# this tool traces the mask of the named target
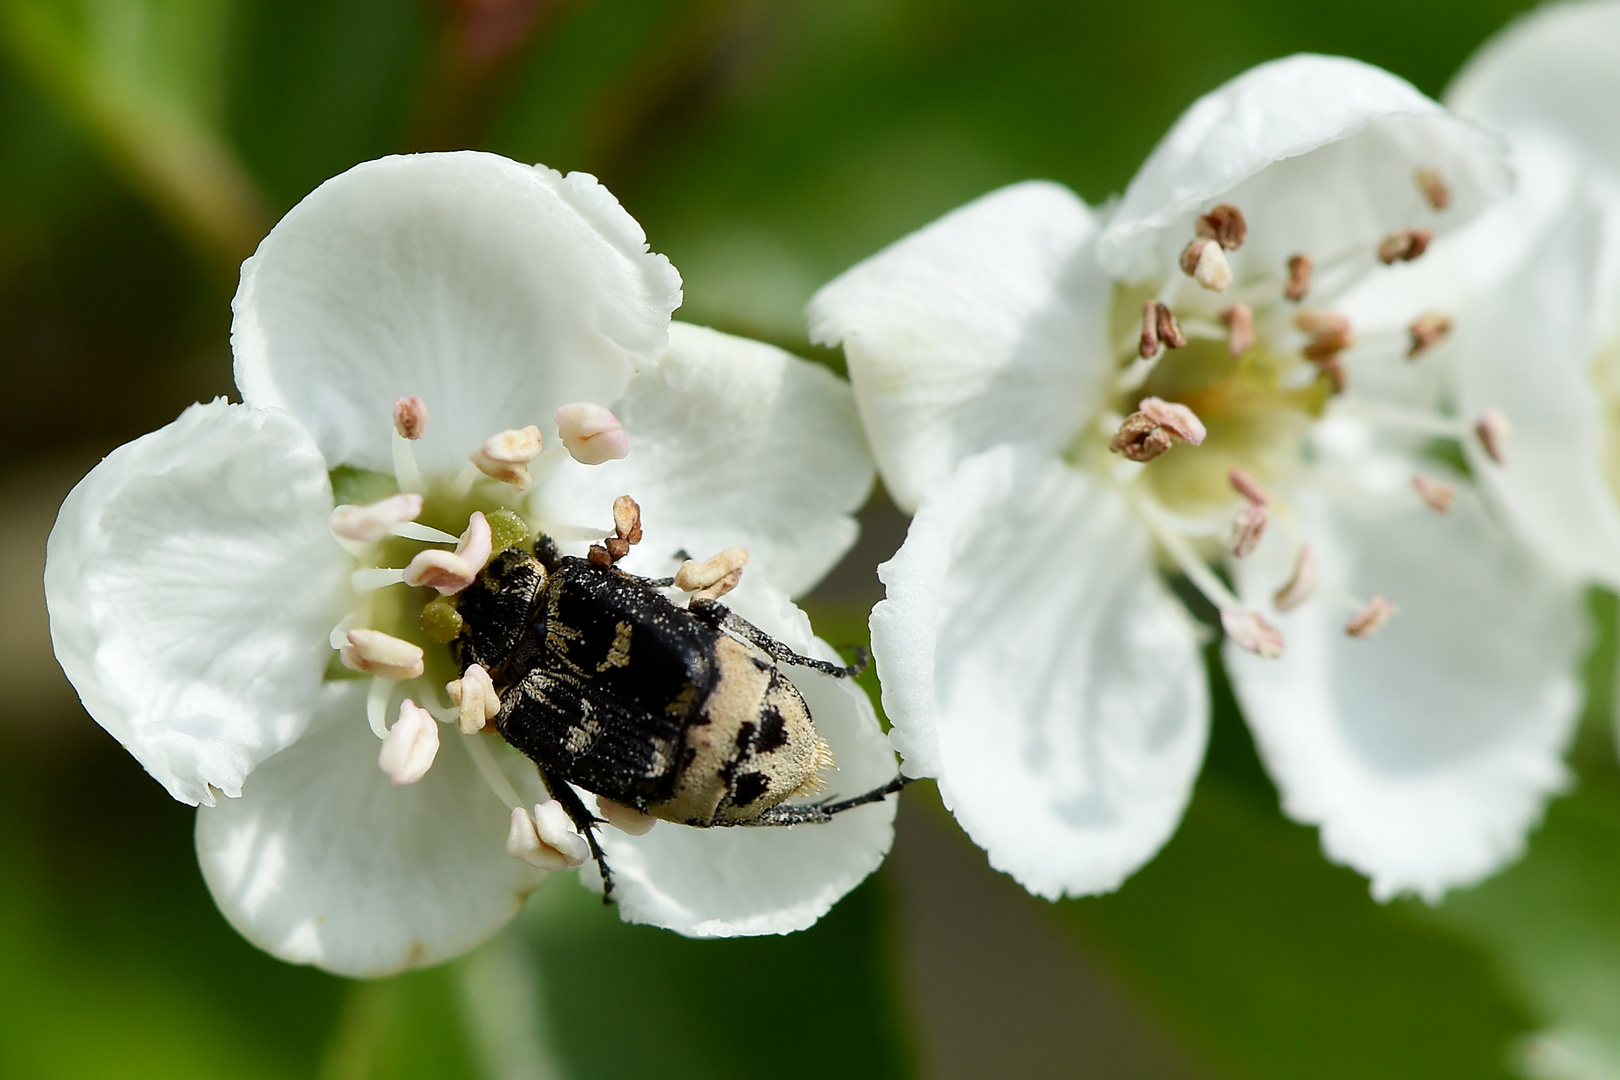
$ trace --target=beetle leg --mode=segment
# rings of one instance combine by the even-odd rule
[[[879,801],[899,791],[911,782],[911,778],[899,775],[884,785],[848,799],[832,802],[825,801],[811,804],[773,806],[752,819],[728,824],[751,826],[781,826],[811,823],[828,823],[836,815],[847,810]]]
[[[540,767],[539,774],[548,791],[561,805],[588,844],[603,882],[603,903],[608,904],[613,903],[614,880],[595,832],[595,827],[600,820],[591,814],[570,784]]]
[[[719,602],[701,597],[694,597],[688,607],[692,613],[764,652],[777,663],[806,667],[819,672],[841,678],[853,678],[865,669],[865,657],[858,653],[856,663],[847,667],[800,654],[735,613]]]

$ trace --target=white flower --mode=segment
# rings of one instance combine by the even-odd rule
[[[1320,826],[1325,853],[1370,875],[1375,895],[1439,893],[1487,874],[1518,852],[1548,793],[1563,784],[1584,622],[1577,589],[1548,573],[1490,521],[1466,479],[1418,452],[1429,437],[1468,442],[1472,419],[1439,412],[1436,375],[1406,353],[1441,331],[1403,292],[1407,261],[1500,195],[1508,183],[1498,142],[1386,73],[1349,60],[1304,55],[1260,66],[1201,99],[1171,128],[1112,211],[1093,212],[1055,183],[1016,184],[967,205],[847,272],[811,300],[812,337],[844,346],[861,415],[890,492],[916,514],[903,549],[881,572],[889,593],[871,619],[885,706],[908,774],[938,776],[943,798],[995,864],[1044,897],[1109,891],[1156,852],[1178,823],[1205,748],[1209,707],[1198,627],[1160,578],[1177,570],[1221,613],[1233,685],[1289,815]],[[1236,595],[1209,565],[1225,563]]]
[[[848,388],[826,371],[770,347],[670,321],[681,283],[664,257],[648,253],[640,227],[592,177],[528,167],[484,153],[394,157],[361,165],[326,183],[285,216],[244,267],[232,325],[237,378],[245,403],[196,405],[167,427],[114,451],[67,498],[50,540],[46,581],[56,652],[88,709],[178,800],[198,805],[198,858],[220,908],[248,938],[281,958],[369,976],[455,956],[501,927],[551,867],[580,863],[581,847],[561,837],[534,768],[487,729],[466,735],[428,722],[456,720],[444,686],[455,674],[431,598],[455,591],[522,528],[542,529],[575,552],[613,532],[614,498],[630,492],[645,512],[645,537],[624,565],[670,573],[677,552],[745,545],[753,556],[731,606],[799,650],[832,656],[786,597],[816,582],[855,539],[852,517],[873,479]],[[817,828],[701,831],[677,826],[606,836],[625,917],[699,935],[783,932],[807,926],[879,863],[891,840],[892,805],[864,808]],[[839,759],[838,788],[871,787],[892,776],[893,759],[864,695],[847,683],[791,671]],[[518,814],[534,822],[534,844],[508,844]]]

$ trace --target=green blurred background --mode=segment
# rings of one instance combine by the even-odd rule
[[[212,907],[191,855],[191,811],[173,803],[83,714],[50,656],[40,584],[44,538],[65,490],[112,446],[168,422],[190,401],[231,392],[227,334],[236,267],[276,217],[322,180],[359,161],[397,150],[477,147],[602,177],[684,274],[687,319],[771,340],[809,356],[799,311],[815,286],[862,256],[990,187],[1033,176],[1062,180],[1093,202],[1121,189],[1160,133],[1195,96],[1258,61],[1303,49],[1352,55],[1387,67],[1436,95],[1469,52],[1524,5],[1501,0],[1365,0],[1361,4],[875,0],[0,0],[0,376],[8,396],[0,432],[0,686],[0,1077],[640,1078],[857,1077],[1523,1077],[1576,1080],[1620,1077],[1620,774],[1611,740],[1615,603],[1593,596],[1598,635],[1573,793],[1555,802],[1522,864],[1441,906],[1371,903],[1363,880],[1320,859],[1314,831],[1287,824],[1224,690],[1208,763],[1185,823],[1168,850],[1113,897],[1046,905],[988,869],[922,784],[905,793],[895,856],[814,930],[785,939],[702,943],[623,924],[565,877],[546,887],[508,934],[458,964],[364,985],[272,961],[239,939]],[[825,637],[857,641],[878,588],[872,568],[898,545],[904,522],[876,498],[860,549],[808,602]]]

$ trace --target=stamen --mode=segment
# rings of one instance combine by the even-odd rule
[[[340,662],[347,668],[386,679],[403,680],[419,677],[424,671],[424,651],[415,644],[374,629],[354,628],[347,632],[347,642],[339,651]]]
[[[510,429],[500,432],[486,440],[482,447],[472,452],[470,459],[477,469],[494,480],[509,484],[523,492],[529,487],[532,479],[526,465],[541,454],[542,439],[539,427],[531,425],[522,429]]]
[[[393,412],[393,420],[396,433],[405,440],[416,441],[423,437],[428,419],[428,411],[422,397],[413,395],[408,397],[402,397],[396,400]]]
[[[501,769],[491,752],[483,735],[464,737],[460,741],[486,785],[508,809],[521,807],[522,800],[506,775]]]
[[[1228,636],[1238,647],[1267,659],[1275,659],[1281,656],[1284,650],[1284,639],[1278,630],[1255,611],[1227,610],[1221,613],[1221,624]]]
[[[1294,321],[1296,327],[1308,335],[1308,340],[1302,351],[1305,358],[1319,362],[1333,357],[1356,342],[1348,319],[1337,313],[1321,310],[1305,310],[1296,314]]]
[[[1269,522],[1269,513],[1263,504],[1250,503],[1239,510],[1234,520],[1229,543],[1229,549],[1234,558],[1242,558],[1252,553],[1262,538]]]
[[[1424,167],[1416,171],[1416,180],[1430,206],[1436,210],[1443,210],[1449,205],[1451,198],[1450,189],[1436,169]]]
[[[1480,415],[1475,426],[1475,434],[1488,456],[1499,465],[1506,465],[1505,451],[1511,432],[1511,425],[1506,415],[1500,410],[1494,407],[1485,409]]]
[[[1389,266],[1398,261],[1409,262],[1421,256],[1433,240],[1433,231],[1428,229],[1415,228],[1408,228],[1393,231],[1378,245],[1377,254],[1380,261]]]
[[[1206,436],[1205,426],[1193,410],[1184,405],[1165,401],[1155,396],[1141,399],[1138,406],[1139,411],[1179,440],[1195,446],[1201,444]]]
[[[1198,555],[1194,553],[1180,534],[1164,521],[1151,502],[1138,498],[1136,504],[1151,532],[1182,573],[1214,607],[1222,611],[1242,609],[1242,603]]]
[[[629,451],[628,438],[621,423],[613,413],[602,406],[587,402],[576,402],[560,407],[554,417],[562,443],[574,460],[587,465],[596,465],[626,457]]]
[[[1317,587],[1318,573],[1313,551],[1309,544],[1301,544],[1292,574],[1286,583],[1273,594],[1273,601],[1278,611],[1287,612],[1301,605],[1313,595]]]
[[[1414,359],[1440,342],[1450,333],[1454,325],[1453,320],[1443,313],[1431,312],[1421,316],[1411,324],[1408,330],[1410,338],[1410,346],[1407,354],[1409,359]]]
[[[343,504],[335,507],[329,519],[330,530],[338,537],[361,543],[374,543],[384,538],[398,525],[411,522],[421,514],[423,503],[422,495],[412,493],[400,493],[365,506]]]
[[[1157,327],[1158,321],[1158,302],[1149,299],[1144,306],[1138,350],[1138,354],[1143,360],[1150,359],[1158,353],[1160,345]]]
[[[1246,238],[1246,220],[1236,206],[1229,204],[1220,204],[1207,213],[1198,218],[1195,226],[1197,235],[1202,238],[1215,241],[1225,250],[1238,250]]]
[[[377,738],[386,740],[388,732],[386,717],[387,707],[395,685],[394,681],[375,676],[368,687],[366,710],[368,725]]]
[[[398,524],[390,530],[394,536],[426,542],[441,543],[456,543],[458,538],[454,535],[435,528],[414,521]]]
[[[1309,255],[1297,254],[1289,258],[1287,263],[1288,277],[1284,289],[1284,295],[1287,300],[1297,302],[1303,299],[1310,287],[1313,267],[1313,261]]]
[[[391,437],[392,462],[397,485],[402,492],[413,493],[425,492],[426,484],[419,465],[416,459],[411,441],[403,437],[396,431]]]
[[[1255,337],[1254,322],[1251,308],[1247,304],[1238,303],[1222,311],[1219,316],[1221,323],[1228,328],[1227,343],[1229,354],[1236,357],[1241,355],[1254,345]]]
[[[471,664],[460,678],[447,684],[446,691],[452,703],[457,706],[458,727],[463,735],[471,735],[480,731],[500,713],[501,703],[490,676],[485,668],[478,664]]]
[[[1233,278],[1232,271],[1221,244],[1211,239],[1200,239],[1192,241],[1183,251],[1179,260],[1182,270],[1197,281],[1200,286],[1210,291],[1223,292],[1231,285]]]
[[[632,808],[598,796],[596,801],[598,814],[612,826],[629,835],[636,836],[644,835],[654,827],[658,819]]]
[[[1319,372],[1328,380],[1332,393],[1336,395],[1343,395],[1347,387],[1347,377],[1342,364],[1336,355],[1330,355],[1316,361]]]
[[[512,809],[506,848],[508,854],[543,871],[563,871],[582,865],[590,855],[588,843],[573,828],[572,823],[555,799],[535,806],[532,814],[521,805]]]
[[[1172,349],[1181,348],[1186,345],[1186,339],[1170,308],[1162,303],[1155,303],[1155,317],[1157,336],[1166,347]]]
[[[1129,460],[1141,463],[1152,461],[1170,449],[1172,445],[1172,438],[1159,424],[1141,412],[1135,412],[1125,419],[1110,441],[1110,451],[1124,455]]]
[[[397,721],[388,731],[378,757],[378,765],[397,787],[412,784],[422,779],[433,763],[440,746],[438,724],[427,710],[421,708],[408,698],[401,703]]]
[[[716,599],[735,587],[749,558],[747,548],[733,547],[724,550],[701,562],[689,559],[682,564],[674,576],[674,585],[681,590],[694,593],[694,597]]]
[[[1250,503],[1257,506],[1265,506],[1269,500],[1267,494],[1257,480],[1250,474],[1241,468],[1233,467],[1228,471],[1228,478],[1231,485],[1238,493]]]
[[[1369,637],[1384,625],[1399,608],[1381,595],[1374,594],[1361,609],[1346,624],[1344,630],[1348,636],[1359,639]]]
[[[468,528],[459,539],[458,547],[454,553],[432,548],[419,552],[404,570],[402,579],[409,585],[434,587],[443,596],[455,595],[470,585],[488,562],[492,552],[492,533],[487,520],[481,512],[475,511],[470,515]]]
[[[394,568],[377,567],[357,569],[351,573],[351,586],[354,591],[361,593],[373,591],[405,581],[405,570]]]
[[[1437,513],[1443,514],[1452,509],[1456,498],[1456,489],[1451,485],[1434,480],[1421,474],[1414,474],[1411,478],[1412,485],[1417,494],[1428,507]]]
[[[608,538],[604,541],[604,547],[614,562],[627,556],[630,546],[639,543],[643,536],[639,505],[628,495],[617,497],[613,506],[613,516],[615,527],[615,536]]]

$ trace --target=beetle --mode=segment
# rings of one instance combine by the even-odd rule
[[[717,598],[737,582],[746,553],[736,548],[702,564],[688,560],[676,577],[653,579],[626,572],[616,564],[641,537],[639,510],[627,495],[615,503],[616,534],[582,557],[562,556],[549,536],[496,554],[455,604],[462,625],[451,647],[463,678],[474,664],[484,669],[500,702],[493,721],[500,735],[534,762],[548,791],[585,838],[602,877],[605,902],[612,899],[613,879],[594,829],[603,821],[588,810],[573,786],[658,819],[692,827],[775,826],[828,822],[841,812],[884,799],[908,782],[902,775],[871,791],[837,801],[787,804],[790,799],[817,793],[824,786],[819,773],[833,764],[830,748],[816,730],[808,706],[783,668],[793,665],[844,679],[860,674],[866,656],[848,667],[801,655],[728,609]],[[694,593],[686,607],[673,603],[663,590],[677,585]]]

